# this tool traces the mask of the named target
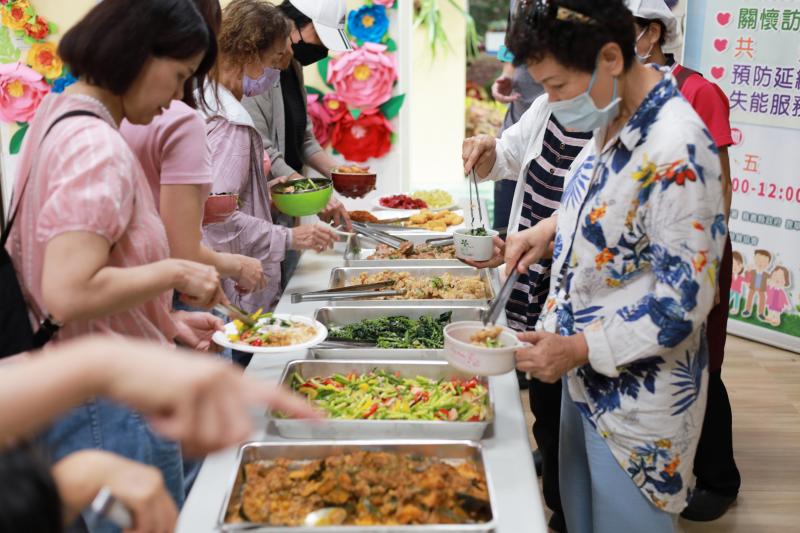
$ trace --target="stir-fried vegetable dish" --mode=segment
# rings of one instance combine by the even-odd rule
[[[425,299],[464,300],[483,299],[488,297],[489,293],[485,282],[479,275],[471,276],[455,276],[449,273],[445,273],[440,276],[424,276],[416,277],[407,272],[397,272],[388,270],[374,274],[362,273],[350,280],[352,285],[364,285],[391,280],[395,282],[392,288],[396,290],[402,289],[406,291],[403,295],[384,297],[390,299],[402,300]]]
[[[371,451],[361,451],[308,461],[297,461],[284,458],[244,464],[244,488],[232,500],[227,512],[226,523],[248,522],[276,526],[302,526],[308,513],[324,508],[340,508],[337,524],[368,526],[399,524],[464,524],[489,522],[492,517],[486,477],[482,466],[471,460],[446,461],[418,455]]]
[[[375,253],[368,257],[369,260],[422,259],[451,259],[455,258],[455,247],[451,245],[439,247],[435,247],[425,244],[411,245],[411,243],[406,243],[398,249],[393,248],[384,244],[378,244]]]
[[[238,320],[233,320],[237,333],[228,335],[229,341],[256,347],[272,347],[289,346],[303,343],[313,338],[317,333],[317,329],[313,326],[301,322],[281,319],[274,317],[272,313],[263,313],[261,309],[249,316],[256,324],[251,327]]]
[[[474,236],[488,236],[488,233],[486,229],[482,227],[478,227],[480,228],[474,228],[469,231],[469,235]]]
[[[377,348],[386,349],[442,349],[444,345],[444,339],[443,328],[450,323],[452,312],[442,313],[438,318],[426,315],[416,319],[400,316],[383,317],[374,319],[366,319],[356,323],[330,329],[328,338],[332,340],[363,342],[374,342]]]
[[[316,183],[312,178],[307,178],[286,183],[286,184],[276,186],[277,192],[289,194],[291,193],[310,192],[325,189],[327,185]]]
[[[502,328],[496,326],[480,330],[473,334],[470,338],[470,343],[474,345],[489,348],[500,348],[504,347],[502,343],[499,339],[499,337],[502,332]]]
[[[381,420],[436,420],[468,422],[485,421],[488,415],[488,390],[477,377],[434,380],[423,376],[409,377],[377,369],[365,374],[351,373],[347,375],[337,374],[324,377],[305,377],[295,372],[291,379],[292,388],[307,397],[315,407],[322,409],[330,418],[352,420],[366,419]]]

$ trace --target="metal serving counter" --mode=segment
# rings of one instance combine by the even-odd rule
[[[482,441],[485,462],[491,485],[497,533],[547,533],[543,506],[533,465],[528,436],[529,429],[525,422],[516,377],[512,372],[505,375],[490,378],[495,400],[495,420]],[[214,454],[207,458],[181,513],[177,531],[181,533],[202,533],[215,531],[217,520],[237,464],[237,446]],[[340,251],[320,255],[304,254],[276,311],[312,317],[317,309],[326,306],[325,302],[292,304],[288,295],[295,292],[307,292],[326,288],[333,268],[342,266],[342,256]],[[278,355],[255,355],[246,373],[257,378],[277,382],[287,362],[308,357],[307,351],[295,352]],[[290,439],[283,439],[267,428],[267,419],[263,412],[253,412],[256,428],[251,441],[292,443]],[[360,435],[352,435],[355,441]]]

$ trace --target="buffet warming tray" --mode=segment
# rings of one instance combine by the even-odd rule
[[[404,438],[429,438],[469,440],[480,440],[494,419],[494,392],[487,377],[478,377],[479,382],[488,388],[488,406],[487,419],[479,422],[470,422],[391,420],[353,420],[327,419],[314,423],[302,420],[280,418],[271,413],[268,414],[278,434],[284,438],[307,439],[345,439],[353,437],[379,439]],[[333,374],[364,373],[377,369],[393,373],[398,371],[401,377],[421,376],[436,380],[474,377],[457,370],[444,361],[389,361],[373,360],[361,361],[339,360],[298,360],[287,363],[280,381],[281,386],[291,387],[291,376],[295,371],[306,377],[329,376]]]
[[[377,274],[384,271],[407,272],[415,277],[436,277],[448,273],[454,276],[466,277],[479,275],[487,287],[487,297],[480,299],[447,300],[443,299],[410,299],[406,300],[398,299],[393,300],[389,299],[383,300],[373,298],[369,299],[332,300],[331,304],[337,306],[341,305],[394,306],[457,307],[487,307],[496,294],[499,286],[499,277],[496,269],[477,269],[467,266],[425,266],[413,267],[394,266],[390,267],[339,267],[332,269],[329,287],[330,289],[343,287],[351,284],[351,279],[363,273],[372,274]]]
[[[321,531],[328,533],[419,533],[424,532],[439,533],[488,533],[495,530],[493,481],[485,468],[484,453],[481,445],[476,442],[453,440],[399,440],[393,441],[354,440],[350,441],[294,441],[290,443],[270,442],[255,442],[246,444],[240,448],[236,462],[237,466],[229,482],[228,488],[218,520],[217,529],[226,533],[253,532],[276,533],[317,533]],[[228,510],[238,508],[244,486],[244,465],[251,462],[286,458],[299,461],[320,459],[333,455],[358,451],[378,451],[413,454],[441,459],[451,463],[468,460],[472,460],[484,467],[489,493],[489,501],[493,518],[488,522],[477,524],[460,524],[405,526],[400,525],[386,526],[326,526],[321,529],[317,527],[277,527],[264,524],[244,523],[228,523]]]
[[[482,307],[449,307],[439,306],[419,307],[401,306],[393,307],[370,305],[364,306],[353,306],[324,307],[317,310],[314,318],[328,328],[345,326],[366,319],[371,319],[394,316],[403,316],[413,319],[418,319],[425,315],[436,317],[447,312],[452,312],[451,322],[480,320]],[[347,359],[394,360],[398,359],[407,360],[443,360],[443,349],[385,349],[369,347],[371,348],[315,348],[311,350],[311,355],[316,359]]]
[[[344,256],[345,267],[386,267],[429,266],[464,266],[464,263],[455,258],[449,259],[380,259],[370,260],[369,257],[375,253],[375,242],[367,238],[356,235],[351,235],[348,239],[345,247]],[[397,236],[407,238],[402,234],[397,234]],[[421,243],[412,241],[416,246]]]

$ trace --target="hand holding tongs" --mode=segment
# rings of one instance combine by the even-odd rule
[[[295,293],[291,295],[291,299],[292,303],[323,301],[348,300],[358,298],[373,298],[389,296],[396,296],[405,294],[405,289],[395,290],[379,290],[381,289],[394,286],[395,281],[390,280],[381,282],[362,285],[349,286],[320,291],[316,291],[305,293]]]

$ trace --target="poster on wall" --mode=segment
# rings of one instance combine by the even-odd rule
[[[733,197],[730,226],[734,252],[734,273],[730,302],[729,332],[800,353],[800,0],[692,0],[688,5],[684,63],[722,87],[730,101],[734,146],[730,148]]]

